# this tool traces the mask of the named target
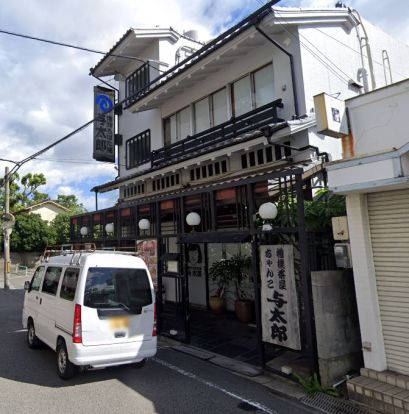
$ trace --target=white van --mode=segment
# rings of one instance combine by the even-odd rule
[[[27,340],[29,348],[35,348],[40,340],[57,352],[57,373],[63,379],[71,378],[80,368],[100,368],[124,364],[143,365],[146,358],[154,356],[157,350],[155,297],[152,281],[146,265],[142,259],[125,253],[89,250],[77,251],[59,251],[59,255],[53,256],[47,253],[33,275],[31,282],[26,282],[24,304],[22,319],[23,327],[27,329]]]

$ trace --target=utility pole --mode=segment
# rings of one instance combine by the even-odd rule
[[[9,282],[8,278],[10,270],[10,236],[11,230],[5,226],[3,227],[4,237],[4,286],[5,290],[9,289]],[[5,212],[4,216],[7,217],[10,213],[9,209],[10,209],[10,199],[9,167],[5,167],[5,172],[4,181],[5,189],[4,196]]]

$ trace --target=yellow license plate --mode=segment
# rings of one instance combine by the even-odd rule
[[[129,318],[127,317],[116,317],[118,318],[114,318],[110,319],[110,327],[113,329],[117,329],[128,328],[129,324]]]

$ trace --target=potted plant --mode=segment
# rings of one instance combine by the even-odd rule
[[[213,282],[217,285],[216,291],[209,297],[209,306],[212,311],[217,314],[223,313],[225,309],[225,304],[224,295],[228,284],[231,278],[231,271],[227,259],[222,259],[213,263],[209,269],[209,276]]]
[[[254,318],[254,301],[247,296],[246,292],[243,288],[243,282],[250,277],[248,273],[251,265],[251,258],[239,253],[232,256],[229,260],[229,266],[231,274],[231,279],[235,285],[236,296],[235,305],[235,310],[237,318],[242,322],[251,322]]]

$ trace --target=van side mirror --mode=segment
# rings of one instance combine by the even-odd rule
[[[24,290],[27,291],[29,290],[30,286],[30,281],[25,281],[24,286]]]

